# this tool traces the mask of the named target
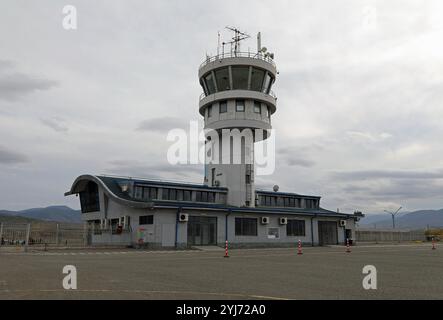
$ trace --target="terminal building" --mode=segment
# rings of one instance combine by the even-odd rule
[[[205,174],[202,184],[181,183],[105,175],[80,175],[65,195],[79,195],[83,220],[90,231],[88,237],[88,242],[93,245],[127,245],[154,248],[183,248],[208,245],[224,246],[227,240],[230,247],[293,246],[299,241],[309,245],[332,245],[345,243],[346,239],[353,239],[356,223],[363,215],[359,212],[348,214],[323,209],[320,204],[320,197],[289,192],[279,192],[277,185],[270,191],[258,190],[255,186],[254,148],[256,143],[269,138],[272,116],[277,110],[277,98],[271,90],[278,74],[272,56],[261,44],[260,33],[257,37],[257,53],[243,53],[240,49],[240,42],[248,36],[236,29],[231,29],[234,33],[229,51],[220,53],[213,57],[207,57],[200,67],[198,73],[203,92],[199,102],[199,112],[204,118],[205,129],[215,134],[218,141],[216,153],[211,135],[207,137],[207,150],[211,150],[212,156],[205,160]],[[233,156],[222,147],[223,139],[232,139],[223,132],[227,129],[240,132],[262,130],[264,135],[252,134],[252,139],[241,139],[238,163],[231,160]]]

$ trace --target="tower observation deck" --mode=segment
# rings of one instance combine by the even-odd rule
[[[218,146],[213,143],[213,137],[207,138],[207,152],[212,153],[212,159],[206,160],[205,167],[205,184],[224,187],[228,187],[228,203],[232,205],[251,207],[255,206],[254,165],[254,143],[267,138],[271,127],[271,116],[276,110],[277,98],[271,89],[276,79],[277,72],[273,57],[261,44],[261,34],[257,34],[257,52],[240,52],[240,42],[250,36],[236,29],[227,27],[235,33],[231,41],[223,44],[222,52],[214,56],[208,56],[199,67],[198,75],[203,91],[199,101],[199,112],[204,118],[204,128],[218,134]],[[226,139],[236,139],[223,134],[224,129],[235,130],[241,133],[252,132],[252,139],[241,137],[241,149],[236,149],[231,146],[229,150],[225,150],[222,146]],[[225,52],[226,44],[231,45],[231,50]],[[257,130],[262,130],[263,135],[256,134]],[[238,162],[233,161],[238,152]]]

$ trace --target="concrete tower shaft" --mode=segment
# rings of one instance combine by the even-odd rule
[[[270,56],[261,51],[253,53],[233,52],[206,58],[199,68],[199,80],[204,92],[200,97],[199,106],[199,112],[204,118],[205,129],[212,131],[211,136],[207,140],[206,148],[208,158],[205,164],[205,184],[228,188],[228,204],[236,206],[255,206],[254,163],[254,143],[267,137],[267,130],[271,129],[271,116],[276,110],[276,103],[277,99],[271,89],[277,75],[276,66]]]

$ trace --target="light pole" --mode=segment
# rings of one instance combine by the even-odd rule
[[[385,210],[384,211],[392,215],[392,221],[393,229],[395,229],[395,215],[402,209],[401,205],[395,212],[393,212]]]

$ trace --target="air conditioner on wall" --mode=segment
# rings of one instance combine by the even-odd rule
[[[279,220],[280,224],[282,225],[286,225],[288,220],[287,219],[286,217],[281,217]]]
[[[269,217],[261,217],[261,224],[269,224]]]
[[[180,213],[179,216],[179,221],[182,222],[187,222],[189,219],[189,215],[184,213]]]
[[[346,227],[346,220],[340,220],[340,226],[342,227]]]

